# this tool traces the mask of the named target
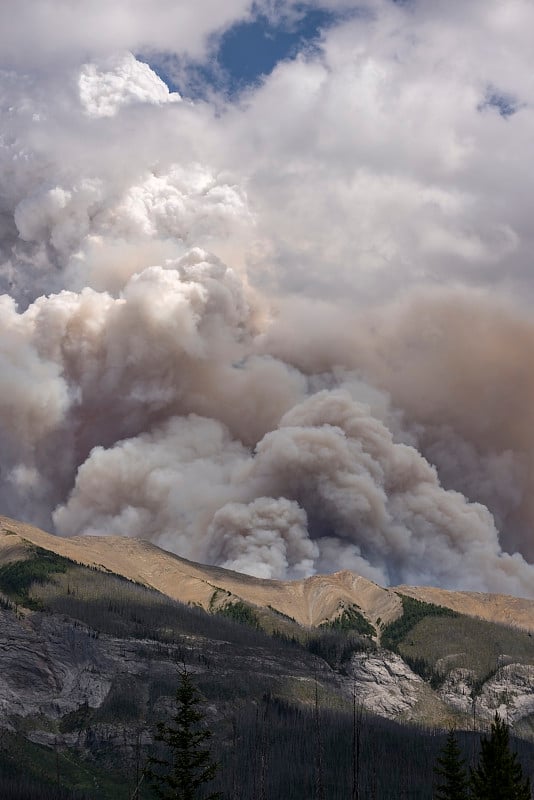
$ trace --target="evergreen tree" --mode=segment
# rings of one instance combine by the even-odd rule
[[[437,779],[435,796],[436,800],[468,800],[469,783],[464,761],[454,731],[450,729],[446,743],[441,754],[438,758],[434,771]]]
[[[471,773],[472,800],[531,800],[530,780],[523,778],[521,766],[517,759],[517,754],[510,751],[508,726],[496,712],[489,737],[483,737],[481,744],[481,752],[478,766]]]
[[[161,722],[157,725],[156,741],[164,745],[168,755],[161,757],[153,756],[149,759],[145,774],[153,782],[157,796],[163,800],[218,800],[221,796],[219,792],[204,793],[207,784],[211,782],[216,774],[218,766],[212,759],[207,743],[211,737],[211,732],[201,725],[204,717],[198,706],[201,701],[198,691],[192,682],[189,672],[184,668],[180,675],[180,681],[176,694],[176,711],[169,724]]]

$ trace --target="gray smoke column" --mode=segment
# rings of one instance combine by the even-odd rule
[[[490,587],[497,591],[524,594],[531,590],[533,570],[521,556],[502,553],[493,517],[483,505],[470,503],[459,493],[442,489],[435,469],[411,446],[395,442],[388,428],[370,412],[369,407],[353,399],[348,390],[320,390],[285,413],[275,430],[266,433],[251,453],[231,439],[225,426],[199,417],[173,419],[162,428],[106,450],[97,447],[80,469],[69,503],[55,512],[55,522],[61,532],[92,533],[107,531],[147,537],[186,556],[213,561],[265,577],[293,577],[350,566],[358,572],[379,581],[422,581],[451,586]]]
[[[63,536],[115,534],[145,538],[180,555],[270,578],[291,578],[348,568],[384,584],[406,582],[534,596],[534,411],[534,325],[515,302],[493,301],[481,290],[409,287],[399,299],[346,297],[342,265],[328,275],[329,295],[324,300],[265,288],[278,282],[264,265],[268,255],[283,260],[284,250],[275,232],[268,242],[266,231],[278,209],[264,210],[273,186],[264,187],[269,165],[239,170],[237,125],[254,131],[256,120],[236,121],[236,108],[221,115],[206,103],[185,100],[169,89],[148,66],[126,51],[76,64],[70,56],[58,71],[2,73],[0,165],[4,179],[0,220],[0,497],[2,512],[40,524]],[[291,69],[305,71],[309,65],[302,59],[274,74],[272,91]],[[241,114],[251,114],[269,90],[267,83]],[[439,199],[452,215],[456,207],[432,191],[431,215]],[[298,175],[310,153],[295,167],[300,201],[306,205]],[[306,86],[310,90],[323,67],[317,63]],[[328,250],[316,240],[310,262]],[[382,73],[370,70],[370,93]]]

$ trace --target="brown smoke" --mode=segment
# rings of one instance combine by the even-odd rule
[[[308,341],[300,312],[298,329],[291,329],[291,312],[284,304],[280,329],[272,328],[266,346],[278,355],[306,372],[332,370],[335,365],[358,371],[363,378],[390,395],[393,406],[403,411],[404,428],[411,432],[423,454],[427,454],[439,468],[446,484],[491,507],[503,526],[503,544],[512,552],[517,549],[534,560],[534,405],[534,325],[518,307],[489,299],[487,295],[476,291],[433,290],[416,292],[386,306],[351,315],[335,313],[326,305],[321,326],[319,309],[314,308],[312,332]]]

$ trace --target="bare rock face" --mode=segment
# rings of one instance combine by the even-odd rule
[[[366,710],[391,719],[398,719],[424,722],[432,718],[443,722],[448,710],[454,716],[470,724],[474,713],[475,724],[484,726],[492,720],[496,712],[513,727],[534,714],[534,666],[519,664],[508,664],[500,668],[497,673],[486,680],[478,692],[474,691],[474,674],[469,670],[461,668],[451,670],[441,688],[435,692],[396,654],[382,650],[375,653],[358,653],[352,657],[348,671],[351,689],[356,695],[358,701]]]
[[[56,615],[33,615],[20,619],[14,612],[2,610],[0,616],[0,704],[5,722],[12,713],[22,717],[41,715],[56,719],[77,709],[85,703],[94,708],[99,707],[109,692],[113,676],[117,670],[116,658],[117,654],[112,642],[96,638],[91,630],[62,620]]]
[[[350,665],[349,674],[353,680],[353,689],[359,702],[368,710],[379,715],[394,719],[400,717],[406,716],[421,698],[424,693],[425,685],[422,679],[411,670],[399,656],[385,651],[380,651],[376,654],[359,653],[353,656]]]
[[[461,712],[472,715],[482,721],[488,722],[493,718],[496,712],[512,725],[522,719],[534,714],[534,666],[530,665],[512,663],[503,666],[485,681],[478,694],[472,692],[473,680],[472,673],[466,669],[457,669],[450,672],[440,692],[442,699],[452,707]]]
[[[463,668],[458,668],[450,671],[439,693],[444,702],[454,710],[460,713],[467,714],[471,713],[473,701],[472,694],[472,684],[473,676],[471,671]]]
[[[45,718],[59,721],[84,709],[95,710],[104,708],[118,683],[136,687],[134,692],[149,693],[151,682],[173,679],[178,658],[175,647],[165,647],[163,655],[159,642],[131,640],[96,633],[88,627],[52,614],[30,614],[21,617],[12,611],[0,610],[0,690],[1,726],[11,727],[10,718]],[[345,697],[355,692],[359,704],[368,711],[387,718],[422,722],[429,719],[429,710],[437,701],[465,720],[473,713],[473,675],[466,669],[452,670],[440,690],[436,692],[397,655],[385,650],[354,653],[346,669],[346,675],[338,680],[331,671],[323,670],[319,679],[341,687]],[[475,699],[477,720],[489,722],[496,710],[514,726],[534,713],[534,666],[507,663],[484,683]],[[309,681],[309,669],[295,661],[283,663],[268,653],[239,653],[235,669],[280,679]],[[193,638],[186,647],[204,664],[210,663],[214,674],[221,674],[228,666],[226,648],[220,644]],[[59,739],[58,735],[38,726],[27,734],[33,741],[51,745]],[[65,730],[59,736],[62,745],[87,747],[80,731]],[[98,736],[115,737],[119,735],[111,722],[98,725]]]
[[[519,664],[510,664],[501,668],[496,675],[486,682],[482,688],[478,706],[492,716],[497,712],[512,724],[534,713],[534,666]]]

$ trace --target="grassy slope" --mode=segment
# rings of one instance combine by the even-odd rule
[[[490,674],[506,663],[534,664],[534,638],[521,631],[485,621],[463,616],[458,616],[452,619],[429,617],[420,620],[404,637],[398,646],[399,653],[403,656],[422,658],[441,671],[445,672],[458,667],[466,668],[473,672],[476,679],[481,679]]]

